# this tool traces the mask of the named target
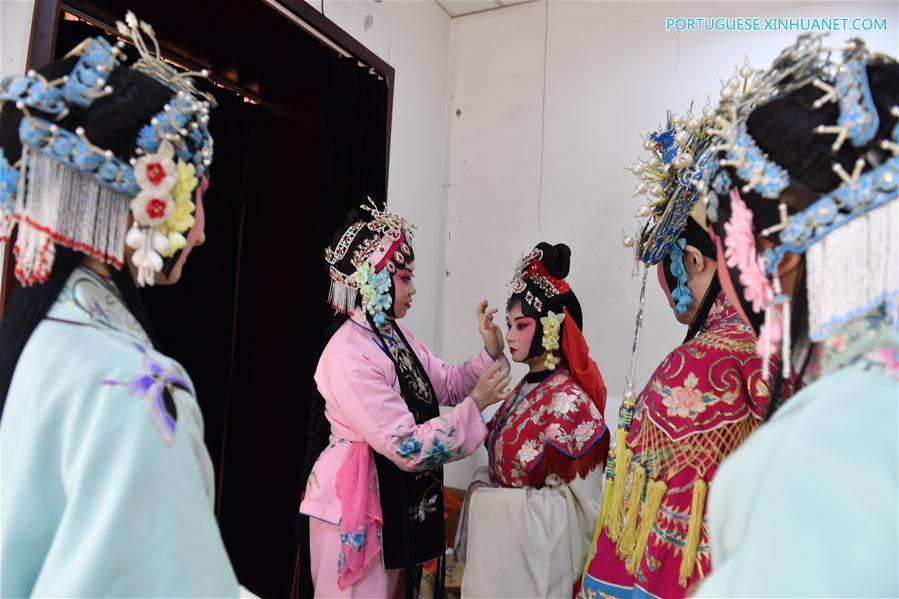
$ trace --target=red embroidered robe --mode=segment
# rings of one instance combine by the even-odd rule
[[[582,597],[681,597],[710,570],[708,539],[703,523],[707,487],[719,463],[730,453],[761,423],[771,391],[762,378],[763,361],[755,352],[756,336],[721,292],[698,335],[672,352],[659,366],[637,400],[629,430],[619,428],[614,470],[611,461],[606,471],[615,475],[607,479],[592,557],[587,560]],[[770,368],[774,374],[778,363],[772,361]]]

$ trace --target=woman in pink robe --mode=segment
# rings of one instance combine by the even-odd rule
[[[334,246],[325,251],[332,277],[331,305],[344,315],[319,360],[315,378],[330,428],[330,442],[319,456],[308,479],[300,513],[309,516],[311,572],[316,597],[390,597],[417,586],[418,566],[444,554],[442,465],[468,456],[483,442],[488,432],[480,411],[508,396],[508,365],[502,356],[503,342],[492,319],[495,312],[483,300],[476,310],[485,347],[463,365],[449,366],[433,355],[408,329],[397,324],[412,305],[414,267],[410,226],[401,218],[373,208],[371,220],[357,220],[341,233]],[[438,405],[454,407],[450,412],[440,416]]]

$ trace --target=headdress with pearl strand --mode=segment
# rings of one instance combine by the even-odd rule
[[[738,116],[735,105],[722,105],[714,133],[720,158],[712,167],[730,166],[743,184],[730,186],[732,218],[725,226],[730,266],[737,266],[756,307],[765,310],[765,324],[760,335],[760,350],[768,359],[778,343],[783,354],[784,378],[791,374],[790,300],[781,291],[776,269],[785,253],[806,254],[809,330],[811,341],[825,340],[847,321],[880,308],[895,322],[899,311],[899,244],[897,198],[899,194],[899,123],[893,127],[887,139],[875,140],[880,120],[867,79],[867,64],[892,59],[870,55],[862,41],[854,38],[843,49],[825,48],[822,43],[823,36],[802,36],[760,77],[763,84],[747,99],[751,109]],[[793,215],[780,197],[790,184],[789,173],[760,150],[745,127],[748,115],[757,107],[809,84],[823,92],[810,108],[814,111],[831,102],[839,107],[837,122],[815,127],[814,133],[834,136],[832,151],[837,152],[848,140],[859,154],[851,173],[837,160],[832,167],[843,183]],[[779,244],[757,256],[751,214],[739,194],[751,190],[768,200],[777,201],[780,222],[760,232],[765,237],[777,235]],[[864,269],[858,269],[858,249],[867,248]],[[707,196],[711,214],[718,200],[713,191]],[[899,107],[892,107],[889,115],[899,118]]]
[[[116,268],[123,268],[125,244],[135,249],[131,260],[138,269],[138,285],[152,285],[166,258],[185,245],[184,233],[193,225],[193,192],[213,159],[212,139],[207,126],[213,98],[196,90],[192,77],[206,73],[181,73],[162,60],[152,27],[127,12],[125,23],[116,23],[121,37],[132,41],[141,57],[130,67],[123,66],[125,41],[112,45],[103,37],[88,38],[67,55],[79,58],[69,74],[51,81],[33,70],[21,77],[5,77],[0,84],[0,104],[11,103],[23,114],[18,131],[23,153],[18,160],[0,150],[0,245],[9,241],[13,227],[18,225],[15,275],[25,286],[46,281],[50,275],[57,243],[102,260]],[[111,74],[121,68],[131,68],[165,85],[174,93],[166,105],[138,132],[133,156],[125,160],[91,142],[83,128],[68,129],[60,124],[74,107],[87,112],[98,99],[117,93],[108,82]],[[151,41],[156,53],[151,52],[144,36]],[[128,230],[129,211],[134,225]]]

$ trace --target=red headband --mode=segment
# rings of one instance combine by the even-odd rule
[[[521,278],[525,280],[533,278],[537,276],[541,276],[548,280],[558,294],[563,294],[570,291],[570,285],[565,281],[552,276],[547,270],[544,264],[537,260],[532,260],[525,268]]]

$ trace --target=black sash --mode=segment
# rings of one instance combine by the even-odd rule
[[[445,538],[443,488],[443,468],[439,466],[420,472],[406,472],[397,467],[393,462],[374,451],[383,519],[382,534],[382,550],[383,562],[385,570],[408,569],[444,555]],[[438,399],[426,372],[398,326],[391,321],[394,333],[399,339],[394,356],[380,332],[376,333],[395,366],[401,394],[418,425],[439,415]]]

